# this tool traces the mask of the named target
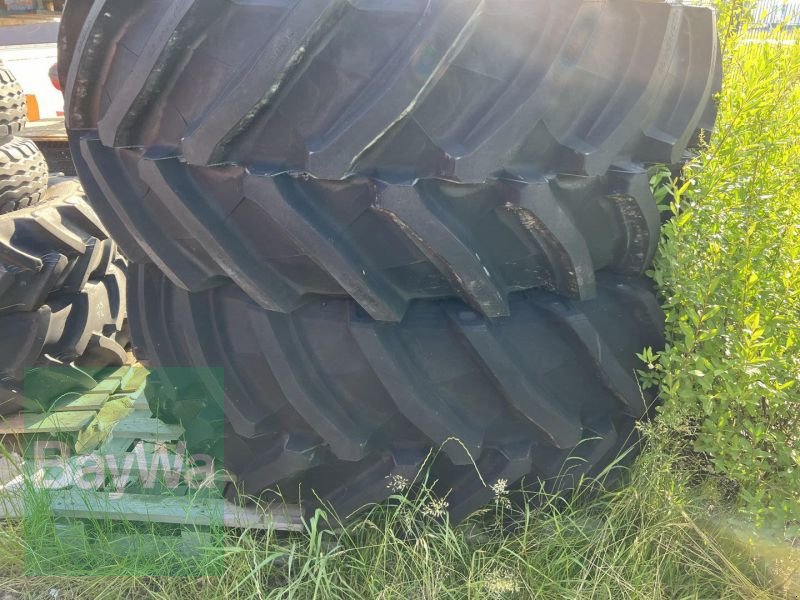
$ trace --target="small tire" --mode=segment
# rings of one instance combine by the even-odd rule
[[[6,68],[0,67],[0,140],[19,134],[27,122],[27,112],[26,99],[23,90],[11,71]]]
[[[93,372],[105,367],[122,365],[127,360],[126,281],[127,263],[86,201],[80,185],[73,180],[53,185],[40,205],[0,216],[0,416],[28,408],[46,408],[48,403],[66,392],[92,388]]]
[[[25,138],[14,137],[0,146],[0,214],[8,213],[38,204],[44,197],[47,188],[48,168],[45,158],[34,142]]]

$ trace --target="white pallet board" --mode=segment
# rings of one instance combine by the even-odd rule
[[[191,496],[175,496],[103,492],[87,490],[70,489],[45,492],[49,494],[53,516],[89,519],[104,519],[198,526],[220,526],[250,529],[272,529],[284,531],[302,531],[304,528],[299,507],[292,505],[280,506],[270,510],[253,506],[239,506],[220,498],[198,498]],[[11,519],[23,519],[25,514],[24,498],[20,495],[0,497],[0,518]]]

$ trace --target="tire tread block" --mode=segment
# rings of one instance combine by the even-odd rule
[[[69,180],[51,187],[45,202],[35,207],[0,216],[0,346],[0,373],[4,382],[0,394],[0,415],[29,407],[24,395],[35,392],[43,406],[60,394],[69,391],[71,383],[48,383],[54,376],[57,381],[63,369],[76,364],[83,374],[108,366],[124,364],[128,359],[126,348],[128,341],[126,314],[127,293],[125,270],[128,264],[116,252],[116,248],[87,204],[80,187]]]
[[[490,486],[498,479],[544,481],[554,489],[570,489],[557,478],[570,455],[586,474],[605,467],[619,441],[612,422],[634,423],[628,393],[635,380],[623,370],[643,344],[658,345],[663,318],[645,286],[633,278],[604,274],[597,299],[587,302],[562,301],[546,291],[512,295],[510,316],[490,321],[460,302],[415,304],[399,324],[374,321],[351,300],[327,298],[305,305],[288,316],[266,311],[233,285],[192,295],[174,286],[152,265],[135,268],[133,289],[140,306],[148,298],[148,312],[133,320],[136,346],[154,344],[156,352],[144,352],[156,367],[167,359],[172,366],[203,367],[225,355],[236,365],[232,387],[226,385],[226,414],[232,419],[238,406],[260,406],[267,431],[249,428],[237,418],[230,421],[243,452],[255,467],[238,466],[240,480],[260,465],[267,465],[245,485],[248,493],[257,493],[262,485],[316,488],[321,500],[349,513],[365,502],[379,502],[391,493],[386,476],[416,474],[419,461],[400,461],[396,452],[404,448],[422,460],[430,451],[443,466],[442,488],[454,489],[448,497],[454,516],[462,518],[493,496],[491,488],[473,481],[475,464]],[[286,447],[289,438],[308,441],[289,452]],[[608,333],[614,322],[636,320]]]
[[[65,31],[61,37],[73,53],[67,80],[67,117],[69,130],[100,130],[100,138],[111,147],[146,146],[201,166],[236,162],[272,175],[294,169],[333,179],[357,173],[408,184],[421,177],[448,177],[476,183],[502,171],[525,177],[557,171],[601,175],[616,161],[677,163],[708,108],[719,77],[713,14],[708,8],[628,0],[601,4],[584,0],[546,0],[508,5],[494,2],[457,1],[358,4],[325,0],[297,0],[216,10],[209,1],[185,0],[167,7],[154,29],[152,21],[157,1],[132,4],[111,0],[92,5],[80,36]],[[263,23],[262,37],[237,39],[238,55],[229,54],[231,34],[248,31],[256,23]],[[215,71],[203,95],[193,88],[206,65]],[[140,41],[131,53],[127,39],[132,36]]]
[[[460,296],[487,317],[508,315],[508,294],[542,286],[572,298],[587,299],[595,294],[595,271],[602,268],[625,273],[641,273],[650,265],[658,235],[657,210],[644,171],[618,172],[576,186],[561,178],[530,184],[494,180],[478,185],[428,179],[413,186],[383,186],[364,177],[332,182],[294,173],[265,177],[231,167],[212,173],[185,169],[177,159],[153,159],[136,151],[107,149],[96,140],[81,139],[89,195],[126,252],[140,262],[154,262],[182,287],[195,292],[233,280],[264,308],[289,313],[316,295],[350,295],[377,320],[400,321],[414,299]],[[143,187],[134,190],[133,179]]]
[[[11,212],[35,205],[43,200],[47,186],[48,174],[48,168],[44,157],[33,141],[24,138],[12,137],[0,146],[0,214]],[[0,121],[0,134],[4,125]]]
[[[6,68],[0,68],[0,138],[10,137],[19,134],[27,122],[27,113],[26,98],[22,88],[10,70]]]
[[[51,188],[46,202],[38,206],[0,216],[0,286],[0,313],[36,310],[52,292],[78,292],[91,276],[104,274],[103,267],[109,265],[110,258],[115,252],[115,246],[86,202],[80,190],[71,183],[63,183]]]

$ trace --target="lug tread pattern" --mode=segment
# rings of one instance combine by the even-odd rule
[[[235,162],[270,175],[295,169],[333,180],[355,173],[406,184],[423,177],[445,177],[476,183],[501,172],[522,178],[562,171],[588,175],[604,174],[616,162],[677,162],[703,120],[717,81],[719,59],[713,13],[705,8],[663,2],[559,0],[532,2],[444,1],[432,6],[421,0],[403,3],[300,0],[220,7],[207,0],[184,0],[161,6],[159,0],[133,4],[120,0],[97,0],[85,18],[84,28],[73,48],[67,87],[68,129],[96,131],[108,147],[147,147],[200,166]],[[224,48],[238,29],[243,38],[235,44],[239,52]],[[210,84],[202,95],[193,88],[200,79]],[[242,35],[260,23],[261,36]]]
[[[307,486],[344,513],[389,497],[392,474],[412,482],[420,466],[431,456],[444,465],[440,484],[448,488],[454,517],[461,519],[491,498],[492,492],[475,475],[473,461],[489,486],[498,480],[543,482],[554,490],[569,489],[579,477],[600,472],[627,442],[634,421],[627,403],[627,379],[607,375],[609,360],[632,379],[638,366],[635,354],[641,347],[662,345],[663,316],[651,310],[655,300],[642,282],[622,276],[603,276],[596,300],[571,302],[544,291],[517,293],[510,298],[511,316],[489,320],[459,301],[416,304],[400,324],[374,321],[353,300],[328,298],[304,305],[289,316],[266,311],[233,285],[191,294],[174,285],[152,265],[134,267],[132,314],[134,349],[160,372],[162,366],[203,367],[218,356],[227,356],[236,369],[225,373],[224,414],[237,415],[233,407],[244,406],[252,424],[231,417],[223,457],[247,494]],[[204,412],[162,404],[189,430],[203,430]],[[583,319],[581,327],[597,336],[564,335],[564,319]],[[599,364],[595,351],[600,340],[608,357]],[[192,348],[199,342],[205,346],[201,357]],[[554,316],[553,301],[565,303]],[[535,398],[522,398],[521,385]]]
[[[570,298],[587,299],[595,294],[597,270],[641,275],[649,265],[658,242],[659,220],[646,171],[617,171],[598,178],[557,177],[534,183],[491,180],[479,185],[442,180],[423,180],[412,186],[382,185],[371,179],[322,180],[303,174],[268,176],[247,173],[240,167],[227,167],[211,173],[201,168],[186,169],[177,159],[154,159],[140,151],[108,149],[95,139],[82,138],[79,143],[82,150],[76,165],[94,205],[127,255],[140,262],[153,262],[185,290],[198,291],[233,281],[264,308],[288,314],[314,295],[352,296],[374,319],[399,322],[413,299],[460,297],[485,316],[508,316],[508,295],[529,288],[548,288]]]
[[[636,383],[636,351],[663,344],[661,309],[641,280],[658,242],[659,217],[645,172],[651,162],[678,163],[691,143],[712,126],[720,60],[712,12],[706,8],[640,0],[442,0],[284,0],[218,3],[207,0],[94,0],[63,16],[61,72],[65,73],[67,124],[76,165],[96,208],[128,256],[137,261],[131,314],[138,351],[158,367],[224,366],[225,385],[205,376],[206,393],[185,403],[173,392],[154,402],[164,416],[183,422],[193,437],[211,429],[213,409],[225,408],[225,460],[247,492],[311,490],[345,514],[390,495],[387,478],[410,479],[433,452],[454,520],[463,518],[492,498],[485,481],[540,482],[553,491],[570,491],[581,477],[598,473],[632,438],[633,423],[650,408]],[[181,390],[181,376],[163,370],[164,389]],[[17,264],[30,259],[16,251]]]
[[[0,214],[11,212],[37,204],[43,199],[47,187],[48,173],[48,168],[44,157],[33,141],[23,138],[13,137],[0,146]]]
[[[415,299],[458,297],[489,317],[508,316],[508,294],[542,287],[574,299],[590,299],[596,292],[596,272],[644,273],[657,245],[659,218],[645,175],[648,162],[678,163],[691,140],[713,124],[713,95],[719,85],[720,59],[712,11],[702,7],[636,0],[539,0],[532,2],[481,0],[405,1],[286,0],[219,5],[211,0],[148,1],[97,0],[67,9],[60,43],[67,54],[59,68],[66,80],[66,117],[76,167],[96,208],[128,256],[138,262],[153,262],[185,290],[200,291],[233,281],[264,308],[288,314],[316,295],[352,296],[374,319],[399,322]]]
[[[27,113],[26,98],[21,87],[11,71],[6,68],[0,67],[0,139],[17,135],[24,127],[27,121]]]
[[[107,366],[125,364],[128,339],[126,315],[127,292],[126,279],[127,261],[117,253],[116,247],[87,203],[79,185],[71,180],[52,186],[44,202],[38,206],[0,216],[0,363],[0,415],[23,408],[22,386],[27,370],[42,366],[74,365],[88,372]]]

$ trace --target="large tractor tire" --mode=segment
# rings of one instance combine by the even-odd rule
[[[48,178],[48,167],[44,156],[33,141],[18,137],[12,137],[0,145],[0,214],[11,212],[37,204],[44,199]]]
[[[27,113],[26,98],[20,85],[11,71],[0,66],[0,140],[5,141],[10,137],[18,134],[24,127],[27,121]]]
[[[67,124],[77,169],[97,210],[130,259],[154,263],[182,288],[196,292],[233,281],[266,309],[290,313],[314,295],[351,296],[376,320],[400,321],[412,300],[458,297],[488,317],[509,315],[509,293],[543,287],[575,300],[594,297],[598,269],[637,276],[647,268],[657,243],[659,221],[645,170],[650,163],[677,164],[699,127],[708,129],[719,58],[713,14],[709,9],[641,0],[493,2],[462,0],[394,2],[303,0],[264,3],[187,0],[176,2],[100,0],[90,3],[74,0],[68,7],[61,38]]]
[[[118,253],[115,245],[86,201],[80,186],[76,181],[64,181],[51,187],[44,201],[38,206],[0,216],[0,414],[7,414],[28,408],[38,409],[67,391],[92,388],[92,372],[105,367],[124,364],[127,359],[128,336],[126,318],[126,262]]]
[[[429,452],[442,446],[440,487],[448,491],[452,518],[463,518],[493,496],[491,489],[481,484],[472,460],[489,485],[502,478],[513,484],[523,478],[534,484],[541,479],[554,491],[583,475],[596,475],[634,438],[633,423],[648,412],[652,399],[641,392],[635,372],[641,365],[635,354],[645,347],[661,347],[663,315],[655,298],[642,281],[616,276],[600,276],[597,299],[578,303],[541,290],[513,295],[510,317],[488,319],[458,300],[414,304],[400,324],[375,321],[354,301],[346,299],[316,300],[289,315],[266,311],[233,284],[200,293],[188,293],[171,283],[156,267],[133,266],[129,300],[134,352],[155,368],[167,390],[153,397],[159,417],[183,422],[191,449],[221,456],[249,495],[278,488],[289,500],[301,487],[312,500],[312,490],[344,515],[369,502],[384,500],[391,492],[387,480],[413,479]],[[214,365],[225,370],[219,380],[201,367]],[[220,416],[225,414],[225,441],[220,441]]]
[[[279,0],[267,2],[71,0],[61,23],[59,73],[65,85],[67,129],[76,166],[91,202],[135,266],[128,297],[135,349],[159,374],[151,400],[160,417],[183,422],[191,449],[221,455],[247,494],[278,488],[288,500],[322,498],[344,514],[387,496],[395,482],[411,480],[430,452],[442,448],[432,466],[453,518],[461,519],[488,499],[497,480],[568,490],[581,475],[596,475],[635,440],[635,422],[647,414],[652,401],[636,383],[637,351],[662,345],[662,312],[643,278],[657,244],[660,220],[646,175],[651,164],[679,164],[690,144],[712,128],[720,59],[712,10],[651,0],[441,0]]]

